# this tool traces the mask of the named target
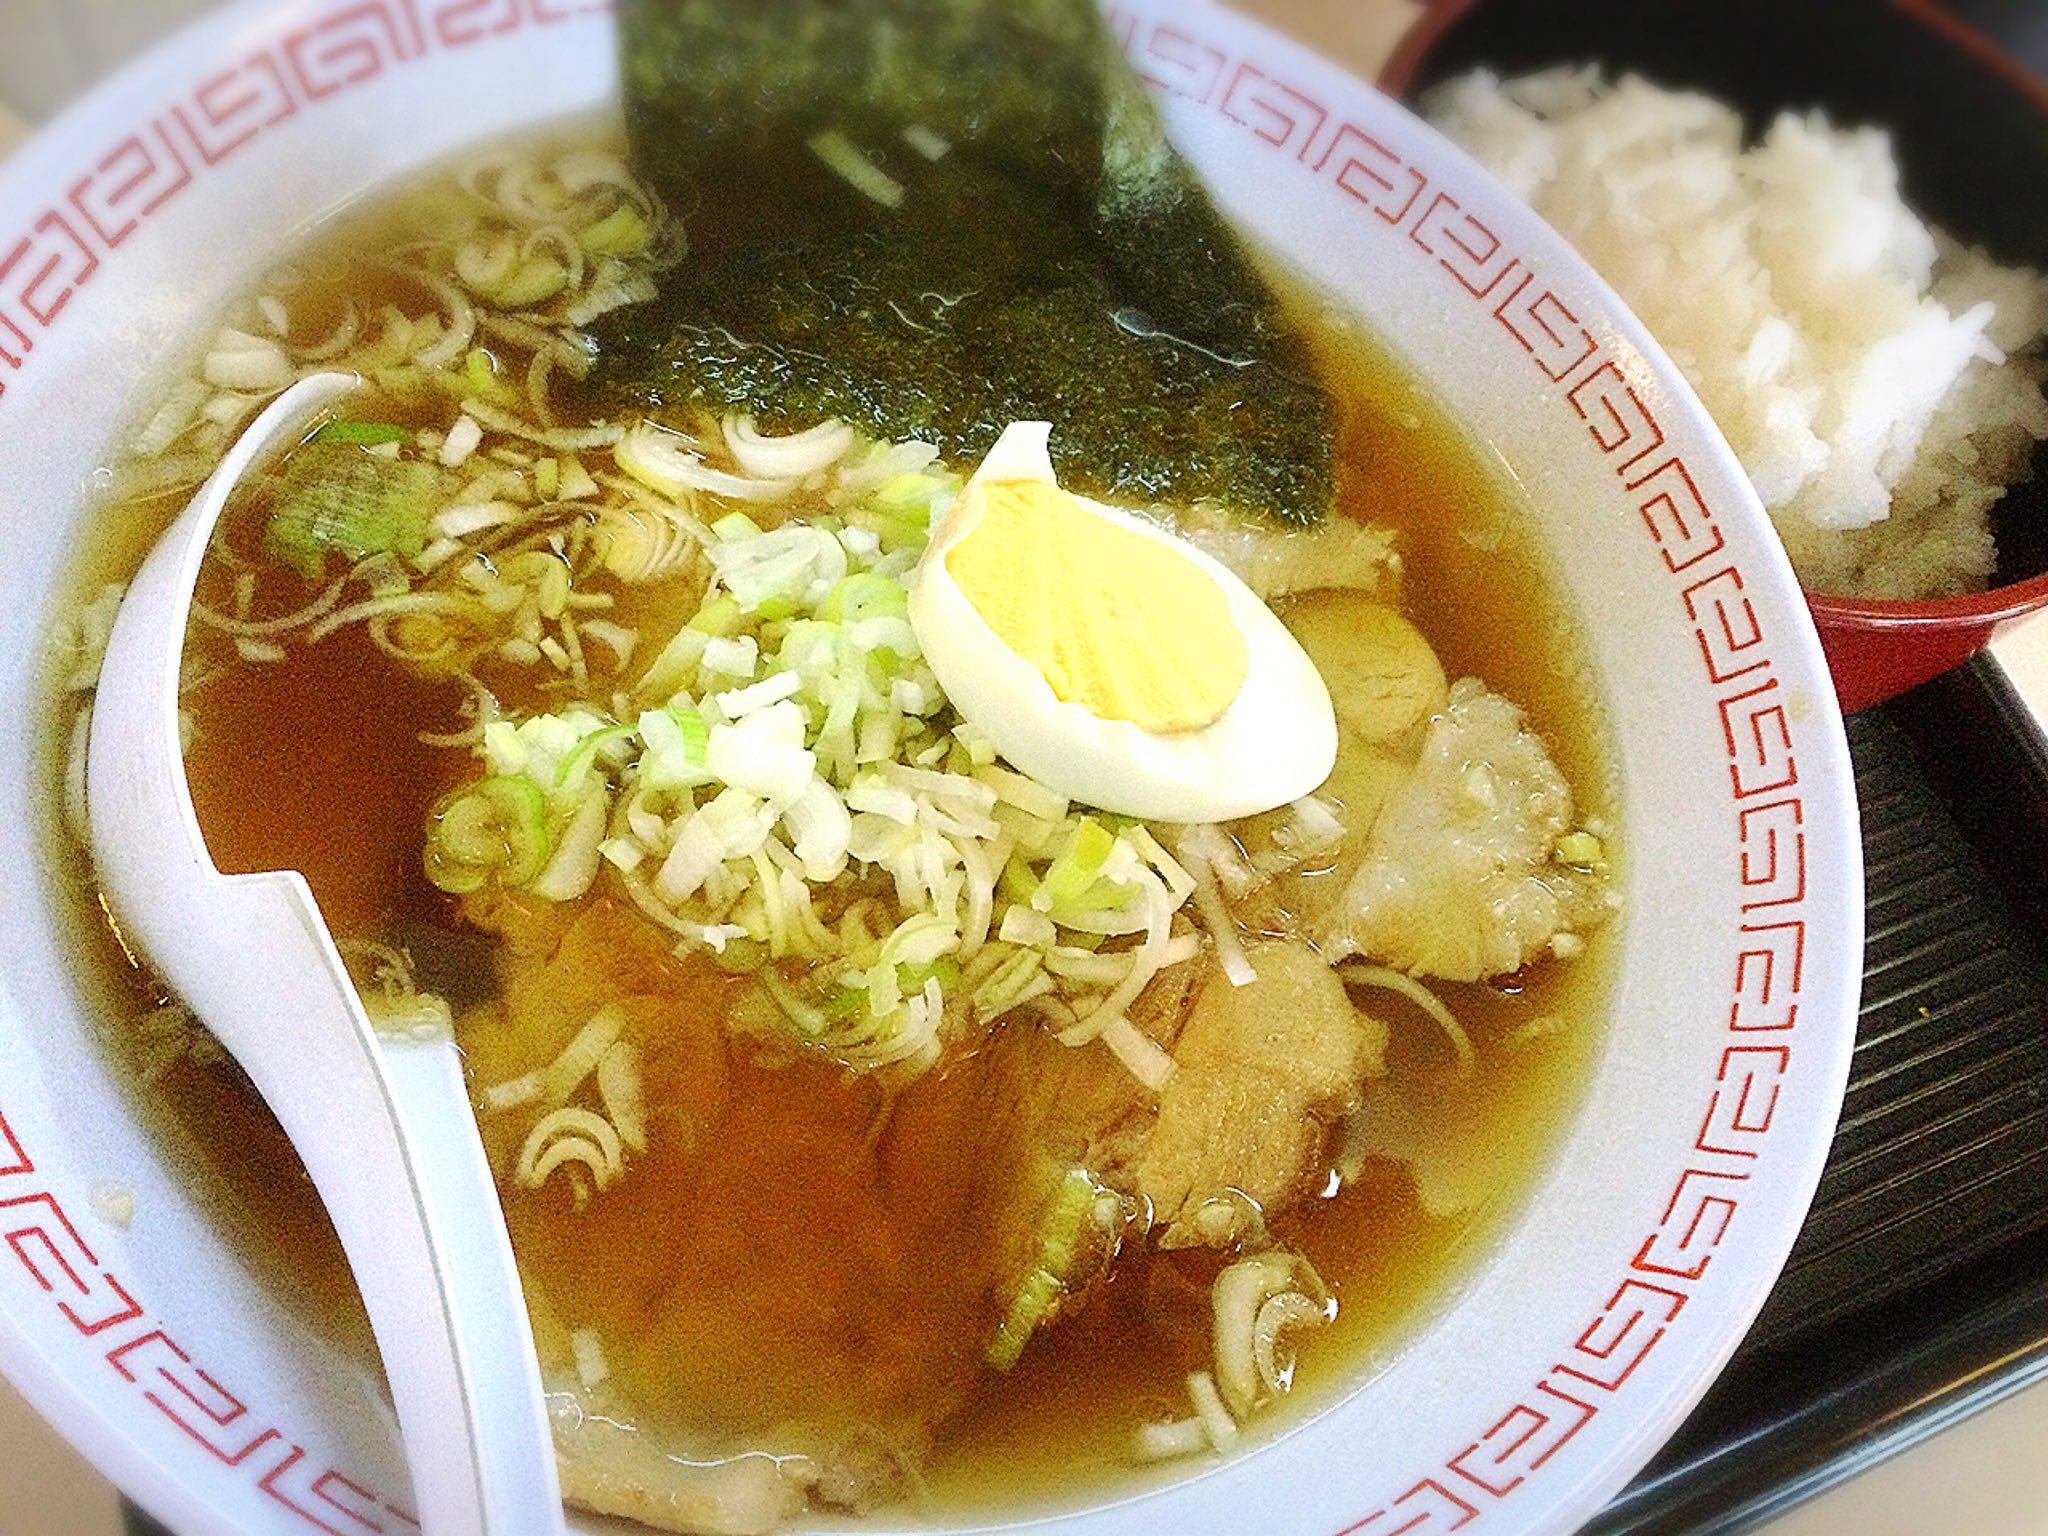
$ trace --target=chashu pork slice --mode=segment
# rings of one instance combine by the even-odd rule
[[[771,1529],[809,1502],[861,1510],[902,1498],[933,1438],[997,1358],[1006,1329],[1015,1345],[1087,1295],[1150,1210],[1171,1243],[1232,1242],[1247,1201],[1277,1213],[1321,1174],[1327,1129],[1378,1065],[1382,1033],[1306,945],[1281,941],[1252,949],[1259,980],[1235,989],[1206,956],[1163,973],[1129,1016],[1179,1061],[1162,1095],[1150,1094],[1103,1045],[1065,1046],[1030,1016],[1003,1021],[893,1097],[822,1062],[758,1059],[759,1043],[726,1035],[724,1011],[736,982],[700,962],[678,960],[651,926],[602,898],[575,912],[512,900],[475,915],[501,937],[502,998],[466,1018],[464,1038],[483,1086],[550,1060],[599,1007],[617,1006],[642,1063],[649,1134],[617,1182],[577,1203],[563,1181],[506,1190],[508,1215],[533,1305],[566,1493],[578,1506],[667,1529],[744,1536]],[[485,1117],[498,1166],[509,1167],[523,1123],[519,1113]],[[590,1381],[576,1335],[598,1340],[605,1373]],[[1078,1174],[1103,1197],[1074,1208]]]
[[[1360,954],[1412,974],[1468,982],[1514,972],[1550,948],[1559,935],[1583,933],[1611,910],[1605,880],[1555,861],[1559,839],[1575,826],[1572,788],[1517,706],[1468,677],[1451,686],[1444,707],[1431,718],[1414,768],[1390,794],[1372,825],[1364,855],[1335,906],[1324,918],[1319,938],[1327,954]]]
[[[1386,1029],[1353,1006],[1341,981],[1319,955],[1297,940],[1259,944],[1247,953],[1257,979],[1239,988],[1219,972],[1207,979],[1174,1045],[1176,1068],[1161,1092],[1156,1120],[1135,1154],[1110,1176],[1149,1202],[1161,1242],[1168,1247],[1223,1245],[1255,1236],[1259,1213],[1275,1214],[1301,1197],[1322,1172],[1329,1130],[1358,1103],[1363,1081],[1381,1071]]]
[[[1242,579],[1260,599],[1270,602],[1298,593],[1342,589],[1392,602],[1398,593],[1400,564],[1392,530],[1334,514],[1311,526],[1291,527],[1272,520],[1247,518],[1216,509],[1192,509],[1176,514],[1175,530]]]
[[[949,1184],[932,1147],[925,1178],[883,1167],[891,1110],[881,1086],[818,1058],[765,1055],[760,1041],[728,1032],[727,1015],[749,982],[672,953],[660,931],[620,904],[601,897],[571,911],[510,898],[475,916],[500,936],[501,999],[465,1017],[463,1039],[483,1088],[550,1062],[598,1009],[620,1010],[645,1096],[646,1144],[606,1187],[577,1194],[566,1171],[531,1189],[509,1176],[535,1108],[484,1115],[551,1391],[565,1488],[579,1506],[672,1529],[744,1535],[799,1495],[858,1509],[900,1499],[938,1424],[957,1410],[980,1375],[1000,1260],[990,1236],[1002,1213],[976,1208],[983,1187]],[[573,1341],[594,1340],[606,1366],[601,1381],[583,1381]]]
[[[599,1389],[586,1388],[570,1374],[550,1372],[547,1401],[565,1501],[579,1508],[637,1521],[654,1529],[698,1536],[770,1536],[804,1511],[818,1471],[809,1460],[753,1453],[708,1460],[675,1454]]]

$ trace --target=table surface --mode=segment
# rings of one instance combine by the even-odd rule
[[[1781,1517],[1765,1528],[1765,1536],[2048,1536],[2048,1385],[2030,1389]],[[0,0],[0,157],[92,81],[180,22],[212,8],[216,0]],[[118,1502],[112,1489],[0,1382],[0,1536],[121,1536]],[[1238,6],[1310,41],[1368,76],[1420,7],[1409,0],[1233,0]],[[2000,638],[1995,654],[2040,718],[2048,719],[2048,615]]]

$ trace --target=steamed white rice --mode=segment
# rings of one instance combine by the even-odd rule
[[[2048,281],[2032,270],[2004,268],[1925,225],[1901,200],[1888,137],[1880,130],[1835,130],[1820,114],[1782,116],[1749,148],[1738,112],[1705,96],[1667,91],[1632,76],[1611,84],[1590,66],[1505,81],[1481,70],[1441,86],[1424,104],[1430,117],[1568,238],[1622,295],[1691,380],[1749,473],[1808,589],[1873,597],[1922,598],[1983,588],[1994,565],[1989,509],[2026,470],[2035,440],[2048,437],[2041,342],[2048,327]]]

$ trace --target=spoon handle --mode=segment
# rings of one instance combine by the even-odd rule
[[[304,879],[293,872],[224,876],[212,865],[185,781],[180,734],[181,658],[194,583],[216,520],[239,481],[265,454],[302,437],[315,416],[358,385],[355,375],[321,374],[297,382],[262,413],[144,562],[117,615],[95,701],[86,767],[95,858],[116,923],[243,1067],[293,1143],[340,1237],[384,1357],[425,1536],[558,1536],[563,1527],[552,1448],[518,1278],[450,1040],[394,1050],[387,1061]]]
[[[302,876],[283,872],[218,878],[206,928],[224,949],[213,964],[196,955],[187,1000],[237,1056],[291,1138],[334,1224],[363,1297],[394,1395],[424,1536],[557,1536],[564,1529],[554,1456],[518,1275],[451,1039],[384,1039],[373,1032]]]
[[[472,1446],[495,1536],[561,1531],[561,1496],[536,1356],[499,1198],[476,1128],[457,1047],[451,1039],[380,1038],[384,1070],[397,1103],[427,1227],[446,1241],[445,1255],[459,1256],[461,1262],[444,1263],[441,1294],[448,1302],[447,1328],[471,1378],[469,1400],[475,1414]]]

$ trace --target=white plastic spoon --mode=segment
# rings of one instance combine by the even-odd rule
[[[424,1536],[556,1536],[563,1528],[557,1477],[535,1354],[508,1238],[451,1039],[381,1037],[374,1032],[303,876],[291,871],[224,876],[211,862],[184,777],[178,720],[180,665],[196,577],[218,515],[242,476],[360,382],[352,375],[323,374],[299,382],[262,413],[147,558],[118,611],[96,697],[88,747],[87,788],[93,851],[102,885],[120,929],[242,1065],[290,1138],[331,1217],[366,1305],[391,1385]]]

